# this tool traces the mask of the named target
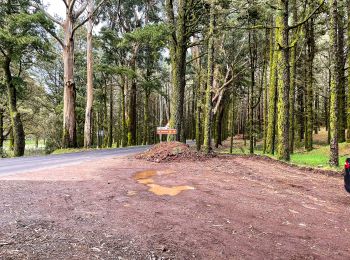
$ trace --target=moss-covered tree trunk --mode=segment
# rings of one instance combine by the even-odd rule
[[[150,130],[149,132],[150,124],[150,111],[149,107],[150,91],[151,90],[147,89],[145,91],[144,109],[144,131],[143,144],[146,145],[150,144]]]
[[[293,45],[291,46],[290,63],[291,70],[290,71],[290,79],[291,77],[290,86],[290,116],[289,120],[290,122],[289,135],[290,149],[290,153],[294,152],[295,127],[295,112],[296,90],[296,69],[297,61],[296,63],[297,56],[298,40],[297,42],[298,36],[298,30],[294,28],[293,35]],[[293,16],[292,20],[295,25],[298,21],[298,9],[297,2],[296,0],[292,0]]]
[[[270,61],[269,92],[269,96],[268,119],[267,131],[266,144],[266,152],[270,154],[274,154],[275,141],[275,128],[277,108],[276,100],[277,96],[277,53],[278,55],[277,49],[278,45],[276,40],[274,36],[274,31],[278,30],[271,30],[270,35]]]
[[[315,104],[314,121],[314,131],[317,135],[320,130],[321,125],[320,124],[320,116],[322,113],[322,111],[320,109],[320,95],[317,93],[315,93]]]
[[[249,150],[252,155],[254,152],[254,136],[255,132],[254,125],[254,100],[255,78],[256,62],[257,58],[257,49],[255,35],[254,31],[250,30],[248,35],[249,49],[250,71],[250,88],[248,97],[249,101],[249,109],[248,107],[249,115],[249,141],[250,139]]]
[[[313,100],[314,102],[313,85],[313,63],[315,55],[315,51],[314,27],[313,18],[305,24],[306,29],[307,45],[307,64],[306,87],[306,120],[305,143],[305,148],[307,151],[311,151],[313,147],[313,139],[314,121]]]
[[[337,85],[338,85],[336,73],[338,44],[337,43],[337,20],[338,16],[337,9],[337,0],[329,0],[330,18],[330,27],[329,31],[330,39],[330,55],[331,75],[330,98],[330,158],[329,162],[330,166],[339,166],[338,136],[338,103],[337,105],[338,94]]]
[[[126,96],[125,92],[128,86],[127,85],[127,81],[124,76],[122,76],[121,81],[121,88],[120,95],[122,106],[121,104],[122,112],[121,110],[122,116],[122,147],[126,147],[127,145],[128,140],[127,139],[127,131],[126,112]]]
[[[202,72],[200,55],[198,46],[196,46],[192,48],[192,54],[194,59],[196,59],[194,64],[195,70],[195,77],[196,99],[196,106],[195,131],[196,147],[197,151],[200,151],[202,143],[202,121],[201,123],[203,110],[202,108],[203,98],[203,91],[202,86],[205,84],[202,84],[202,79],[201,74]],[[196,37],[194,39],[198,40]]]
[[[233,144],[235,132],[235,102],[236,104],[235,100],[236,98],[235,93],[232,93],[232,99],[231,104],[232,102],[231,114],[232,112],[231,117],[231,130],[230,147],[230,154],[234,153],[233,152]]]
[[[136,139],[137,129],[137,104],[136,106],[137,98],[137,86],[136,79],[132,77],[129,93],[128,114],[127,127],[128,125],[128,135],[127,133],[128,140],[128,144],[129,146],[136,145],[137,141]],[[133,71],[136,72],[136,63],[139,46],[135,45],[133,48],[133,55],[130,62],[130,66]]]
[[[205,96],[205,106],[204,129],[204,153],[210,153],[212,149],[211,144],[211,136],[212,114],[212,87],[213,83],[214,63],[214,36],[215,22],[214,5],[212,2],[210,5],[210,19],[208,40],[208,51],[207,74],[207,82]]]
[[[24,155],[25,145],[25,135],[23,126],[20,113],[18,112],[17,105],[17,100],[16,87],[14,84],[10,66],[12,60],[9,58],[10,54],[9,53],[7,58],[6,56],[3,64],[3,68],[5,76],[5,82],[7,90],[8,104],[9,109],[13,135],[14,143],[14,156],[18,157]]]
[[[300,84],[298,88],[298,93],[297,97],[298,101],[298,125],[297,123],[298,141],[300,143],[305,139],[306,123],[305,115],[306,107],[306,103],[307,75],[307,62],[302,61],[300,64]],[[307,55],[305,48],[302,52],[302,57],[306,57]],[[302,60],[306,60],[307,59],[305,58]]]
[[[11,152],[12,151],[14,150],[14,134],[12,124],[9,131],[9,135],[8,139],[9,141],[8,148]]]
[[[347,142],[350,142],[350,90],[350,74],[348,70],[348,82],[347,101],[347,137],[346,135]],[[350,27],[350,0],[348,0],[346,1],[347,7],[347,14],[348,18],[347,27],[347,43],[348,53],[347,51],[348,68],[350,68]]]
[[[338,88],[337,86],[338,92],[338,112],[339,110],[338,117],[338,143],[345,142],[346,118],[346,105],[345,82],[345,63],[346,63],[344,47],[344,17],[345,13],[343,9],[343,5],[342,4],[338,6],[337,30],[338,47],[337,54],[337,76]]]
[[[277,64],[278,78],[278,114],[277,131],[278,139],[277,158],[283,160],[288,161],[290,160],[289,139],[289,110],[290,76],[289,57],[290,53],[289,48],[289,34],[288,17],[289,19],[288,10],[288,0],[279,0],[278,3],[279,3],[276,21],[277,30],[276,35],[276,39],[278,43],[278,60]]]
[[[185,126],[183,114],[184,104],[184,95],[186,83],[186,56],[188,35],[186,35],[186,0],[179,0],[177,8],[177,19],[175,19],[173,1],[171,0],[166,0],[166,11],[172,31],[169,42],[170,55],[172,75],[172,89],[170,113],[170,127],[177,129],[177,133],[175,137],[176,140],[185,142]]]
[[[263,88],[264,96],[263,101],[264,99],[263,106],[263,153],[266,153],[267,139],[268,116],[268,88],[267,73],[267,69],[269,54],[269,31],[267,28],[265,35],[265,47],[264,52],[263,73]]]
[[[108,110],[107,106],[108,100],[108,83],[106,78],[104,78],[103,103],[102,113],[103,115],[103,120],[102,124],[103,128],[103,148],[108,147],[108,130],[109,126],[108,121]]]
[[[222,145],[223,135],[223,130],[225,110],[225,100],[222,100],[221,103],[222,103],[219,107],[217,111],[216,122],[216,130],[215,143],[215,147],[218,148],[220,144],[221,145]]]
[[[109,112],[108,129],[108,147],[111,148],[113,144],[113,132],[114,126],[113,128],[114,118],[114,114],[113,116],[114,108],[114,103],[113,86],[111,83],[109,91]]]
[[[197,110],[196,112],[197,104],[197,95],[198,89],[197,91],[197,86],[193,85],[192,92],[191,109],[191,113],[189,117],[190,123],[190,138],[191,140],[195,140],[196,138],[196,116]]]

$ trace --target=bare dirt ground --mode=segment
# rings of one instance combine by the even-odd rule
[[[276,162],[264,160],[257,157],[219,156],[205,161],[155,163],[129,158],[106,159],[69,167],[53,169],[46,171],[2,177],[0,181],[0,259],[350,259],[350,197],[344,191],[341,176],[331,177],[297,169]]]

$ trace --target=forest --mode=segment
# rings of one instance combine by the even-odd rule
[[[65,18],[49,12],[41,0],[0,0],[0,150],[2,157],[24,155],[30,141],[37,147],[42,141],[46,154],[62,148],[104,148],[154,144],[161,141],[155,127],[168,125],[178,131],[167,139],[179,141],[195,140],[197,149],[209,154],[226,140],[230,140],[232,153],[234,136],[241,136],[251,154],[258,152],[273,155],[280,160],[289,161],[295,150],[312,151],[315,145],[314,136],[324,130],[327,134],[326,143],[330,166],[339,166],[339,144],[350,142],[350,74],[348,70],[350,62],[350,1],[324,0],[158,0],[61,0],[65,8]]]

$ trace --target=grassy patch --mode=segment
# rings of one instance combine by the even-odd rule
[[[68,148],[64,149],[58,149],[52,152],[51,154],[59,154],[74,153],[85,152],[93,150],[93,149],[77,148]]]
[[[330,149],[328,145],[324,145],[320,146],[316,146],[312,151],[307,152],[305,151],[296,153],[291,155],[291,162],[298,165],[308,166],[327,169],[330,169],[329,162],[329,157]],[[345,163],[346,158],[350,157],[349,155],[350,149],[350,144],[346,143],[342,143],[340,144],[339,145],[339,158],[340,166],[336,169],[338,170],[343,169],[343,166]]]
[[[318,134],[313,136],[314,142],[314,149],[311,151],[305,151],[302,143],[298,144],[294,154],[291,155],[291,163],[297,165],[310,167],[331,170],[342,170],[344,166],[346,158],[350,157],[350,143],[339,143],[339,160],[340,166],[336,168],[331,168],[329,165],[329,159],[330,149],[327,143],[328,134],[323,128]],[[249,154],[249,141],[247,141],[245,145],[243,139],[234,139],[233,154]],[[261,141],[257,143],[253,154],[263,155],[262,147],[262,143]],[[219,153],[229,153],[229,141],[226,141],[221,149],[218,150]],[[272,158],[277,159],[276,156],[270,155],[266,155]]]

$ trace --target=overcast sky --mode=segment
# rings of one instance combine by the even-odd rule
[[[52,15],[57,15],[62,18],[65,16],[65,8],[64,4],[62,0],[43,0],[43,4],[48,7],[47,8],[48,12]]]
[[[55,17],[57,16],[61,18],[62,21],[64,19],[66,14],[65,13],[66,9],[64,4],[62,0],[43,0],[43,3],[45,7],[49,14],[53,15]],[[95,25],[94,28],[94,33],[98,34],[103,24],[100,23],[99,25]],[[78,7],[80,6],[77,2],[76,6]]]

